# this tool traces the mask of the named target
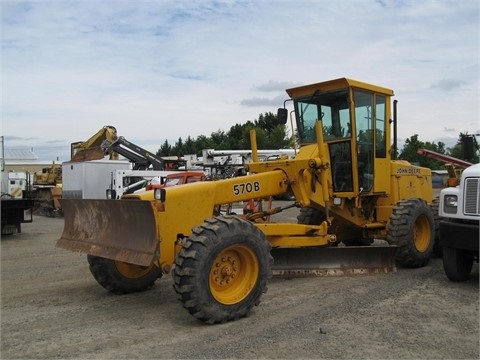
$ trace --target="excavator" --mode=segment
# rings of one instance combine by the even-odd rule
[[[396,266],[413,268],[425,266],[429,260],[434,246],[435,230],[431,171],[395,158],[396,141],[391,134],[397,130],[397,102],[391,89],[347,78],[340,78],[285,90],[294,108],[290,115],[295,119],[299,148],[294,157],[282,157],[269,161],[259,161],[255,130],[250,133],[252,162],[245,164],[245,175],[216,181],[199,182],[126,195],[117,200],[95,200],[63,199],[65,221],[63,232],[55,245],[68,250],[86,253],[91,273],[97,282],[107,290],[117,294],[148,290],[164,273],[173,275],[174,288],[182,305],[193,317],[207,324],[222,323],[247,316],[260,301],[267,288],[268,279],[277,271],[286,276],[311,276],[325,262],[337,262],[337,268],[368,267],[369,262],[386,262],[386,271],[394,271]],[[288,205],[237,213],[224,205],[278,195],[291,192],[296,198]],[[297,222],[274,222],[274,215],[291,208],[298,208]],[[277,113],[279,123],[285,125],[290,116],[285,104]]]
[[[107,140],[113,142],[118,139],[116,127],[107,125],[109,126],[103,126],[100,130],[85,141],[76,142],[71,144],[71,162],[77,162],[102,159],[105,157],[105,153],[101,146],[104,141]],[[109,160],[118,160],[118,154],[112,151],[109,155]]]

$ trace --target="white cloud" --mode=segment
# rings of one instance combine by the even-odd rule
[[[479,5],[477,1],[329,1],[172,1],[43,1],[21,2],[7,0],[1,3],[2,21],[2,132],[6,137],[6,146],[17,145],[47,149],[51,146],[53,157],[62,152],[63,161],[69,156],[71,142],[85,140],[105,125],[113,125],[129,140],[154,151],[167,139],[174,141],[180,137],[208,135],[219,129],[228,130],[232,125],[257,118],[260,113],[277,110],[287,97],[284,88],[346,76],[394,89],[399,103],[399,136],[407,138],[416,133],[425,141],[433,141],[444,136],[446,127],[474,133],[478,128],[479,32]],[[21,141],[18,137],[37,138]]]

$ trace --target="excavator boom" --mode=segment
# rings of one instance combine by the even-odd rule
[[[105,154],[101,146],[101,145],[104,140],[115,141],[117,138],[117,131],[115,127],[111,126],[105,126],[85,141],[77,142],[71,144],[71,162],[75,162],[104,159]],[[118,154],[114,153],[110,154],[110,159],[118,159]]]

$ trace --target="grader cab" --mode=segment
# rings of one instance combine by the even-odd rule
[[[272,161],[259,162],[254,131],[251,136],[253,162],[245,165],[247,175],[217,181],[201,182],[124,196],[119,200],[62,200],[66,225],[57,246],[70,250],[86,252],[93,277],[105,288],[115,293],[122,293],[146,290],[163,274],[172,273],[175,289],[184,307],[196,318],[207,323],[218,323],[245,317],[259,302],[274,268],[291,277],[298,271],[305,275],[312,268],[348,252],[351,264],[374,262],[390,254],[398,266],[413,267],[425,266],[432,254],[435,227],[433,213],[431,172],[427,169],[413,166],[407,162],[392,159],[391,126],[396,126],[396,117],[390,118],[393,90],[344,78],[286,90],[294,105],[297,134],[300,146],[294,158],[282,158]],[[287,190],[296,196],[291,205],[236,214],[224,205],[284,194]],[[282,223],[271,221],[271,216],[291,207],[299,208],[298,223]],[[285,125],[288,116],[287,109],[279,109],[278,118]],[[384,246],[372,245],[374,240],[383,242]],[[339,267],[349,267],[343,260]]]

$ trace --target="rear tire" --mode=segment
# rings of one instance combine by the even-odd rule
[[[252,308],[260,303],[261,295],[267,291],[267,280],[271,274],[271,264],[273,260],[270,254],[271,248],[264,235],[256,226],[249,222],[234,216],[220,216],[206,221],[203,225],[195,228],[191,236],[185,239],[181,250],[177,255],[173,272],[174,282],[174,288],[178,295],[180,300],[191,315],[208,324],[220,323],[241,318],[247,316]]]
[[[425,266],[428,262],[433,251],[435,232],[434,218],[431,210],[424,200],[416,198],[399,201],[393,209],[387,231],[387,242],[398,247],[396,255],[396,264],[402,267],[415,268]]]
[[[473,264],[474,258],[468,251],[460,249],[445,247],[442,254],[443,260],[443,264],[444,270],[448,278],[452,281],[459,282],[467,280],[469,278]]]
[[[161,270],[157,266],[153,265],[147,267],[113,260],[91,255],[88,255],[89,268],[96,281],[107,290],[116,294],[121,294],[144,291],[152,287],[157,279],[162,276]]]
[[[330,229],[337,237],[337,241],[329,246],[337,246],[341,241],[346,246],[368,246],[373,243],[374,239],[362,238],[362,233],[356,229],[343,224],[343,226],[337,223],[337,225],[330,228]],[[313,225],[319,225],[322,221],[326,220],[326,215],[324,211],[313,207],[302,207],[297,218],[298,224]]]
[[[323,221],[327,218],[326,217],[325,212],[322,211],[316,208],[310,207],[301,207],[300,210],[298,217],[297,215],[297,220],[298,224],[313,225],[318,225]]]

